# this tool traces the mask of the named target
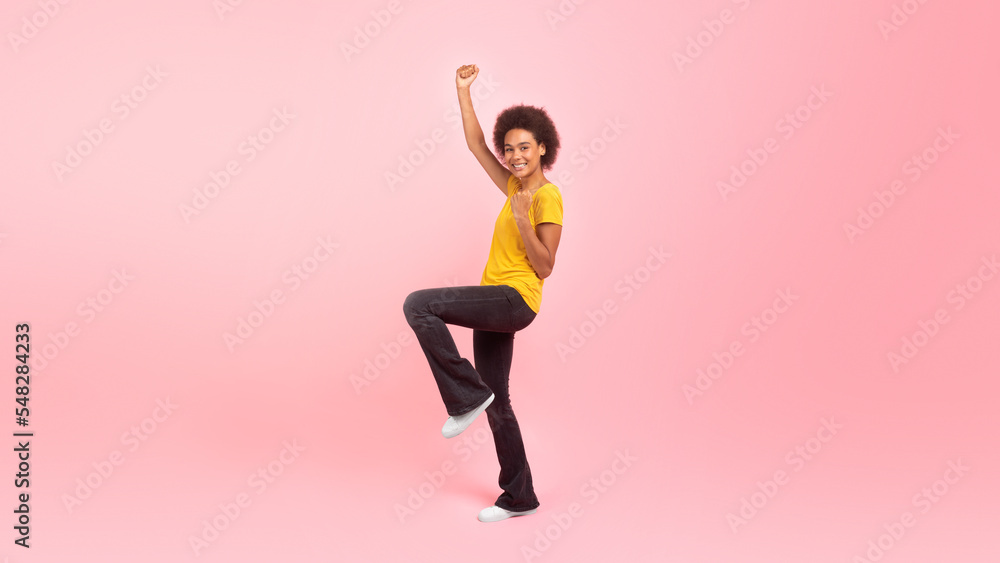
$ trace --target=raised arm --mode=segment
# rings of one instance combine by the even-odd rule
[[[456,71],[456,83],[464,130],[467,146],[487,173],[503,194],[507,196],[507,183],[511,173],[497,158],[487,143],[482,129],[475,114],[470,91],[471,85],[480,71],[476,65],[463,65]]]

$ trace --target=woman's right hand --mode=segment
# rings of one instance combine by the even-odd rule
[[[479,70],[477,66],[473,64],[474,65],[464,65],[458,68],[456,75],[456,84],[458,88],[469,88],[478,74]]]

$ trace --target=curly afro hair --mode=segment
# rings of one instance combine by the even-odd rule
[[[506,133],[513,129],[524,129],[531,133],[537,142],[545,146],[545,154],[540,157],[540,163],[543,170],[549,170],[555,162],[560,146],[559,136],[552,120],[544,108],[536,107],[521,104],[508,107],[498,115],[493,132],[493,143],[497,154],[501,161],[505,161],[504,144]]]

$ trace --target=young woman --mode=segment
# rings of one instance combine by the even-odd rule
[[[562,228],[562,203],[559,189],[545,178],[543,171],[552,168],[560,145],[555,126],[544,109],[521,105],[509,107],[497,117],[492,139],[494,148],[504,163],[499,162],[487,144],[474,110],[469,88],[480,71],[475,65],[464,65],[457,70],[456,82],[467,146],[505,197],[505,202],[496,221],[492,242],[480,286],[417,290],[405,299],[404,312],[425,354],[449,416],[441,430],[446,439],[459,435],[485,410],[492,431],[500,466],[499,485],[503,491],[493,506],[483,509],[477,518],[486,523],[536,512],[539,502],[535,494],[519,426],[511,406],[508,389],[514,334],[531,324],[540,309],[543,281],[552,273]],[[459,355],[447,323],[473,329],[474,367]]]

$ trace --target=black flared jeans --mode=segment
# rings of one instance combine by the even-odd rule
[[[509,391],[509,375],[512,359],[514,335],[533,321],[536,315],[514,288],[504,285],[481,285],[415,290],[404,301],[404,313],[427,359],[448,414],[454,416],[467,413],[487,399],[492,391],[496,398],[486,410],[494,440],[500,468],[498,483],[503,492],[496,501],[496,505],[509,511],[524,511],[538,507],[520,429],[511,406]],[[474,366],[459,354],[447,324],[473,329]]]

